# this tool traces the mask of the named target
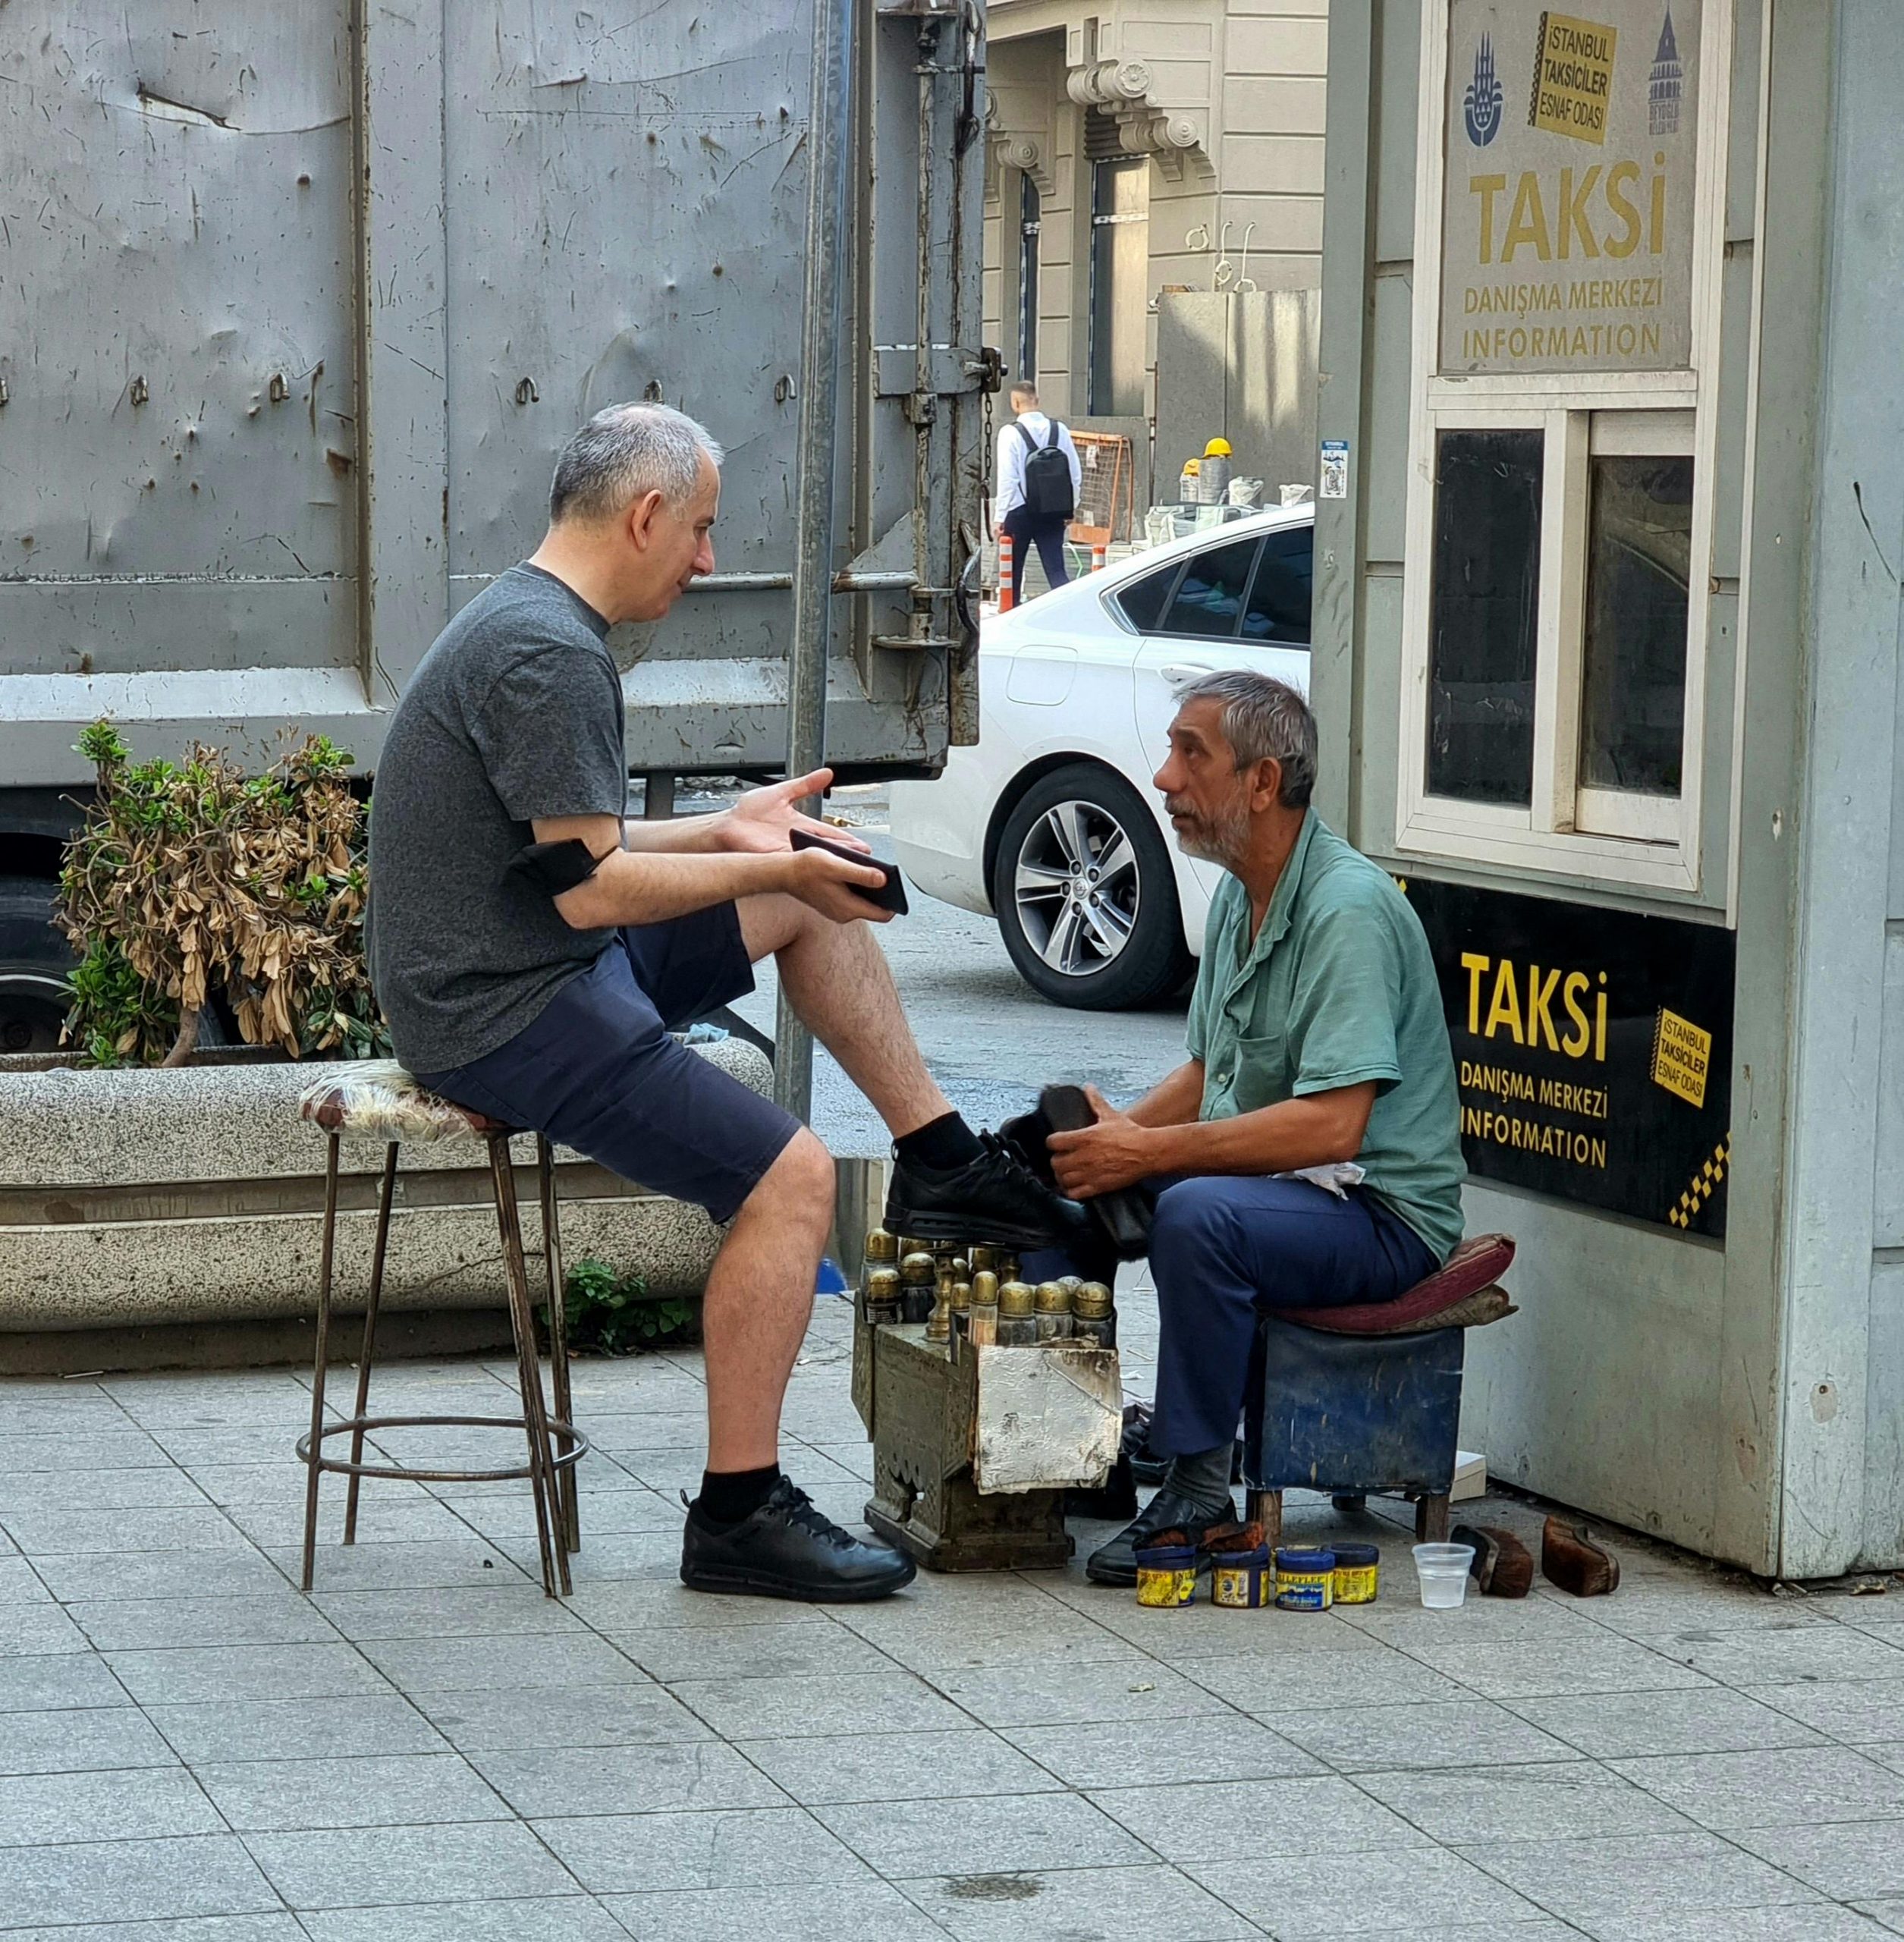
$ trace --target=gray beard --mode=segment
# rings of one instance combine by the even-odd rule
[[[1181,833],[1178,837],[1179,847],[1187,856],[1212,863],[1233,873],[1248,850],[1248,819],[1246,814],[1212,822],[1195,833]]]

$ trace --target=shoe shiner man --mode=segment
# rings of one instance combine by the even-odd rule
[[[882,882],[878,871],[818,849],[792,850],[790,832],[810,825],[793,806],[831,781],[828,770],[752,791],[719,815],[626,822],[624,693],[605,637],[615,622],[660,621],[696,575],[712,571],[721,451],[705,429],[667,407],[627,404],[598,413],[559,458],[547,534],[530,560],[507,570],[458,614],[426,655],[396,710],[375,780],[369,928],[373,979],[401,1061],[428,1086],[458,1102],[569,1145],[624,1177],[698,1205],[730,1228],[712,1269],[703,1306],[709,1419],[708,1472],[686,1522],[681,1578],[693,1588],[848,1601],[885,1595],[913,1578],[910,1559],[830,1523],[777,1466],[781,1402],[808,1320],[834,1199],[831,1158],[810,1130],[669,1035],[676,1027],[752,989],[752,963],[771,954],[795,1007],[881,1113],[897,1140],[894,1201],[916,1233],[1032,1243],[1068,1210],[993,1141],[982,1142],[947,1105],[923,1066],[869,924],[887,916],[856,893]]]
[[[1214,895],[1188,1020],[1188,1059],[1126,1112],[1091,1094],[1098,1123],[1049,1139],[1054,1175],[1067,1194],[1081,1199],[1148,1182],[1157,1186],[1149,1257],[1159,1303],[1161,1341],[1151,1447],[1171,1460],[1164,1483],[1136,1522],[1088,1560],[1088,1576],[1101,1583],[1133,1582],[1137,1541],[1172,1526],[1196,1535],[1234,1516],[1230,1472],[1258,1305],[1295,1308],[1377,1302],[1397,1296],[1444,1263],[1463,1232],[1458,1094],[1435,971],[1419,921],[1391,878],[1331,831],[1309,806],[1317,762],[1316,727],[1304,700],[1290,687],[1249,671],[1225,671],[1180,689],[1165,762],[1155,777],[1183,850],[1229,872]],[[1352,1161],[1362,1181],[1339,1192],[1292,1174]]]

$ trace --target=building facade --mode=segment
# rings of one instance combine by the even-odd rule
[[[1009,373],[1033,379],[1045,405],[1076,428],[1117,432],[1131,438],[1144,483],[1156,404],[1160,294],[1313,289],[1320,278],[1328,0],[991,0],[988,23],[985,308],[988,341],[1002,347]]]

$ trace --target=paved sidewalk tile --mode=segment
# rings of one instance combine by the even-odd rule
[[[235,1836],[70,1843],[20,1850],[5,1857],[6,1909],[9,1921],[19,1927],[165,1920],[168,1918],[272,1912],[284,1906]]]
[[[601,1689],[548,1689],[530,1692],[485,1692],[436,1693],[419,1696],[418,1708],[454,1746],[467,1753],[540,1748],[614,1746],[712,1738],[709,1727],[667,1691],[651,1684]]]
[[[548,1598],[540,1586],[517,1580],[501,1584],[314,1593],[309,1602],[341,1636],[359,1643],[382,1640],[429,1640],[580,1632],[586,1629],[583,1619],[567,1603]]]
[[[516,1692],[555,1688],[640,1685],[649,1683],[648,1673],[602,1639],[581,1632],[367,1641],[357,1649],[400,1689],[416,1694],[486,1690]]]
[[[1427,1911],[1460,1914],[1466,1925],[1456,1932],[1474,1937],[1520,1937],[1519,1922],[1538,1918],[1541,1908],[1455,1853],[1435,1848],[1343,1854],[1312,1853],[1271,1856],[1247,1865],[1205,1864],[1188,1871],[1269,1933],[1279,1937],[1368,1932],[1421,1937],[1430,1931],[1419,1925]]]
[[[786,1884],[850,1882],[873,1878],[866,1865],[804,1809],[790,1808],[646,1816],[558,1818],[536,1821],[534,1830],[586,1889],[600,1893],[652,1893],[677,1889],[752,1888]]]
[[[1821,1734],[1787,1714],[1730,1689],[1714,1686],[1670,1691],[1513,1699],[1506,1703],[1512,1711],[1585,1755],[1602,1759],[1683,1753],[1743,1752],[1821,1744]]]
[[[941,1878],[907,1881],[900,1884],[906,1896],[960,1942],[1127,1942],[1135,1936],[1170,1937],[1175,1942],[1230,1942],[1268,1933],[1177,1868],[1152,1864],[1019,1872],[977,1870]]]
[[[342,1758],[448,1751],[448,1743],[407,1698],[392,1692],[360,1697],[345,1696],[288,1702],[245,1702],[153,1706],[147,1715],[187,1763],[313,1758]]]
[[[1315,1712],[1277,1714],[1275,1731],[1339,1771],[1468,1768],[1483,1764],[1507,1766],[1568,1760],[1574,1750],[1497,1703],[1478,1698],[1397,1705],[1341,1706]]]
[[[1730,1752],[1612,1761],[1610,1768],[1700,1824],[1717,1830],[1883,1818],[1904,1819],[1904,1777],[1878,1761],[1848,1749],[1822,1746],[1768,1752]]]
[[[1152,1786],[1135,1786],[1094,1791],[1089,1798],[1164,1859],[1180,1865],[1230,1862],[1246,1829],[1247,1850],[1252,1856],[1307,1854],[1346,1856],[1378,1848],[1428,1848],[1431,1840],[1385,1805],[1344,1779],[1324,1777]]]
[[[8,1942],[308,1942],[307,1932],[292,1915],[287,1913],[190,1917],[175,1921],[95,1923],[5,1931]]]
[[[305,1911],[300,1917],[303,1933],[312,1942],[627,1942],[627,1931],[600,1903],[577,1893],[564,1896],[379,1906],[368,1909]]]
[[[981,1856],[988,1872],[1136,1864],[1155,1859],[1150,1849],[1091,1802],[1067,1793],[1042,1792],[961,1799],[954,1803],[928,1800],[822,1806],[813,1810],[816,1818],[887,1878],[951,1874]]]
[[[618,1747],[570,1748],[476,1754],[471,1763],[516,1814],[526,1818],[784,1806],[790,1796],[736,1749],[709,1739]]]
[[[34,1711],[66,1708],[118,1707],[131,1705],[131,1699],[102,1656],[89,1651],[0,1658],[0,1716],[12,1711]]]
[[[1815,1898],[1802,1879],[1711,1834],[1691,1831],[1632,1837],[1565,1839],[1527,1843],[1487,1842],[1463,1850],[1478,1865],[1563,1919],[1588,1925],[1601,1921],[1661,1922],[1665,1917],[1805,1903]]]
[[[83,1601],[67,1608],[96,1648],[108,1652],[165,1648],[341,1643],[341,1635],[316,1606],[287,1587],[279,1592],[229,1598]]]
[[[247,1846],[265,1875],[294,1910],[391,1905],[422,1900],[448,1901],[561,1895],[574,1888],[574,1881],[527,1828],[517,1823],[462,1824],[256,1834],[245,1837]]]
[[[108,1653],[108,1663],[138,1703],[145,1705],[316,1698],[373,1694],[390,1691],[390,1686],[377,1669],[348,1643],[282,1645],[236,1645]]]
[[[0,1717],[0,1775],[64,1773],[176,1765],[178,1758],[143,1713],[129,1705],[118,1707],[11,1713]]]
[[[193,1770],[200,1783],[231,1828],[242,1834],[502,1820],[510,1818],[510,1809],[470,1764],[457,1755],[445,1753],[202,1763]]]
[[[853,1676],[778,1677],[745,1680],[679,1681],[669,1689],[718,1733],[730,1739],[822,1736],[846,1731],[875,1734],[971,1726],[972,1718],[919,1679],[901,1670]]]
[[[894,1886],[864,1880],[816,1885],[801,1884],[749,1887],[742,1899],[722,1888],[606,1896],[604,1903],[636,1942],[704,1942],[734,1926],[737,1900],[750,1930],[775,1942],[942,1942],[946,1932]]]
[[[1230,1714],[1197,1714],[1182,1718],[1001,1729],[1002,1736],[1068,1787],[1089,1789],[1205,1781],[1259,1780],[1322,1775],[1327,1771],[1324,1762],[1280,1733],[1249,1719]]]
[[[193,1777],[180,1767],[93,1771],[68,1771],[0,1777],[0,1849],[10,1849],[72,1840],[78,1835],[102,1841],[127,1841],[222,1832],[225,1824]],[[0,1890],[14,1863],[12,1856],[0,1856]]]
[[[738,1750],[803,1805],[930,1800],[1062,1790],[1066,1783],[994,1733],[976,1727],[945,1731],[868,1735],[850,1732],[826,1737],[738,1741]]]
[[[1664,1802],[1603,1766],[1578,1759],[1556,1764],[1434,1772],[1364,1774],[1358,1783],[1431,1840],[1447,1845],[1640,1834],[1690,1830],[1692,1823]]]

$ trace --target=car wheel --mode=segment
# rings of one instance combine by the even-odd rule
[[[1020,974],[1043,996],[1070,1007],[1108,1010],[1139,1007],[1168,994],[1180,982],[1188,959],[1170,857],[1148,808],[1123,778],[1094,764],[1078,762],[1039,778],[1013,808],[1001,831],[993,874],[994,907],[1007,948]]]
[[[60,1029],[69,1005],[65,981],[75,960],[64,937],[52,923],[58,886],[46,880],[27,877],[0,877],[0,1053],[49,1053],[58,1051]]]

